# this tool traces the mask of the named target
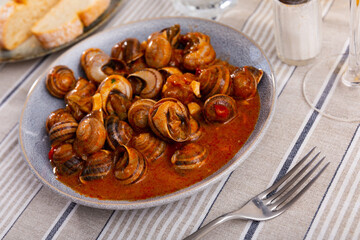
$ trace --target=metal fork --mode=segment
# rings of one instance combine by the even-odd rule
[[[239,209],[225,214],[215,219],[192,234],[183,240],[198,239],[219,225],[227,221],[234,219],[240,219],[260,221],[265,221],[277,217],[285,211],[297,200],[303,195],[322,173],[329,164],[329,162],[300,190],[301,185],[311,176],[325,158],[325,157],[318,161],[316,165],[304,176],[300,180],[300,177],[310,166],[320,154],[319,152],[300,170],[295,175],[295,173],[312,153],[316,147],[309,151],[290,171],[269,188],[254,197]],[[279,187],[294,174],[294,176],[280,188]],[[296,184],[292,187],[291,187],[296,181]]]

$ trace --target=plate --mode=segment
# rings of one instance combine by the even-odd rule
[[[117,10],[121,5],[122,0],[111,0],[109,6],[105,12],[100,16],[89,26],[84,28],[84,32],[79,36],[75,39],[58,47],[53,48],[49,49],[44,49],[34,36],[32,36],[19,46],[15,49],[10,51],[6,50],[0,50],[0,62],[14,62],[33,59],[52,53],[56,52],[70,46],[79,41],[87,37],[94,32],[111,18],[115,14]]]
[[[136,201],[123,201],[101,200],[84,196],[74,191],[57,180],[53,173],[48,158],[48,154],[50,147],[50,141],[45,129],[45,120],[51,112],[64,106],[63,100],[52,97],[47,91],[45,85],[45,77],[48,71],[38,78],[29,92],[21,115],[19,131],[19,141],[24,158],[34,174],[48,187],[77,203],[97,208],[112,209],[133,209],[151,207],[176,201],[189,196],[208,187],[228,175],[239,166],[259,143],[271,121],[275,106],[276,98],[276,89],[273,71],[269,61],[259,46],[247,36],[237,30],[210,20],[182,17],[176,18],[161,18],[131,23],[99,33],[75,45],[64,53],[50,66],[48,70],[56,65],[66,65],[73,69],[76,76],[84,76],[79,61],[80,56],[83,51],[92,47],[102,48],[109,55],[112,46],[126,38],[131,37],[137,38],[142,42],[150,34],[175,24],[180,24],[182,33],[193,31],[202,32],[210,36],[212,44],[217,53],[217,57],[226,60],[231,64],[239,66],[248,65],[260,68],[264,71],[264,75],[258,87],[261,104],[259,117],[254,130],[248,140],[235,156],[225,165],[215,173],[203,180],[189,187],[167,195]]]

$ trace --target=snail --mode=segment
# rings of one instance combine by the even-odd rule
[[[221,94],[217,94],[207,99],[204,104],[203,110],[204,118],[209,122],[216,122],[225,123],[230,121],[234,118],[235,118],[237,113],[237,109],[235,100],[231,97],[227,95]]]
[[[206,160],[208,156],[208,150],[203,146],[196,143],[189,143],[184,146],[173,154],[171,158],[171,162],[175,168],[175,169],[180,170],[187,170],[197,168],[201,166]]]
[[[76,79],[74,75],[74,72],[66,66],[62,65],[58,65],[58,66],[53,67],[48,74],[46,78],[46,87],[49,93],[55,97],[59,98],[63,98],[67,93],[75,87],[76,83]]]
[[[159,101],[150,109],[149,114],[149,124],[153,132],[158,136],[163,139],[168,140],[172,140],[178,142],[183,142],[189,140],[191,130],[189,120],[190,122],[190,116],[188,110],[186,106],[176,99],[172,98],[164,98]]]

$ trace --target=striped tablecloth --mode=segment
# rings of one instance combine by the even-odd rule
[[[213,186],[188,198],[166,205],[152,208],[128,211],[115,211],[95,209],[79,205],[60,196],[41,184],[30,171],[22,158],[17,138],[20,114],[28,91],[34,81],[62,52],[57,53],[35,60],[0,65],[0,239],[182,239],[200,227],[223,213],[237,209],[251,197],[272,184],[278,176],[282,175],[306,152],[316,145],[331,163],[325,172],[305,196],[281,216],[267,222],[233,221],[226,223],[210,233],[203,239],[360,239],[360,131],[359,124],[334,121],[319,114],[306,103],[302,94],[302,79],[311,66],[295,67],[284,64],[277,58],[272,27],[272,0],[239,0],[238,5],[216,20],[242,31],[256,41],[264,50],[271,62],[275,71],[278,90],[276,113],[267,132],[257,148],[234,172]],[[343,52],[348,48],[348,0],[321,0],[323,20],[323,43],[320,59]],[[168,0],[126,0],[117,14],[105,27],[110,27],[138,20],[157,17],[181,15]],[[325,99],[322,106],[326,107],[332,96],[331,92],[318,92]],[[340,62],[340,67],[345,63]]]

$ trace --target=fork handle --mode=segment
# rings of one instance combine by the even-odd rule
[[[195,240],[199,239],[219,225],[230,220],[239,217],[237,217],[230,213],[227,213],[213,220],[196,231],[184,239],[185,240]]]

